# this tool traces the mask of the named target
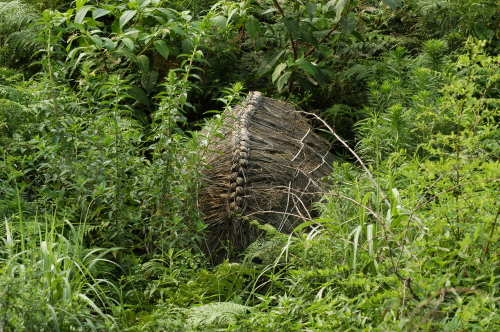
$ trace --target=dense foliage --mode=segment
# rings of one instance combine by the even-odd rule
[[[500,223],[500,2],[463,0],[247,0],[243,1],[161,0],[100,0],[52,1],[0,1],[0,239],[0,331],[494,331],[498,325]],[[283,235],[267,225],[259,225],[268,235],[251,245],[238,261],[210,267],[200,248],[205,226],[196,205],[208,143],[218,136],[223,122],[222,111],[237,104],[249,89],[296,104],[311,113],[311,119],[333,143],[337,161],[329,179],[331,187],[317,207],[321,217],[298,226],[294,235]]]

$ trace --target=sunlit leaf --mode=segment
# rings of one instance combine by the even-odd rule
[[[92,13],[93,20],[108,14],[109,12],[110,14],[110,10],[108,10],[101,8],[96,8]]]
[[[285,72],[277,81],[277,85],[278,91],[280,91],[281,92],[285,84],[287,84],[288,81],[291,75],[291,71],[287,71],[289,72]]]
[[[141,76],[141,81],[142,85],[146,91],[148,93],[152,91],[156,85],[159,75],[160,74],[156,71],[151,71]]]
[[[94,35],[90,36],[90,37],[95,44],[98,49],[102,48],[103,45],[101,37],[100,37],[96,35]]]
[[[149,5],[152,2],[149,0],[138,0],[138,6],[139,8],[143,8]]]
[[[119,20],[119,25],[121,29],[124,25],[125,25],[136,15],[137,11],[138,10],[126,10],[121,16]]]
[[[274,73],[273,71],[272,79],[273,84],[278,78],[281,74],[281,73],[287,66],[287,64],[285,63],[281,63],[276,67]]]
[[[347,37],[349,35],[355,30],[356,26],[356,21],[353,17],[349,16],[342,16],[340,20],[339,25],[343,32]]]
[[[277,12],[278,10],[277,8],[273,7],[270,8],[265,11],[261,13],[263,14],[261,15],[265,15],[270,13]]]
[[[348,1],[349,0],[338,0],[338,1],[335,6],[336,16],[337,20],[338,19],[340,18],[344,8]]]
[[[155,40],[154,43],[156,50],[166,59],[168,59],[169,55],[170,52],[168,47],[165,42],[166,41],[160,40]]]
[[[81,7],[80,11],[79,9],[75,17],[75,23],[81,24],[87,13],[92,7],[93,6],[88,5]]]
[[[133,41],[129,38],[123,38],[122,41],[125,46],[131,51],[133,51],[134,47],[135,46]]]
[[[227,25],[227,21],[226,17],[222,16],[217,16],[212,18],[212,22],[218,27],[221,29],[225,29]]]
[[[318,5],[316,4],[318,3],[309,2],[307,3],[306,4],[306,11],[310,17],[314,16],[317,10]]]
[[[76,0],[76,9],[79,10],[87,1],[88,0]]]
[[[182,49],[185,54],[189,53],[194,49],[193,45],[191,41],[191,39],[183,39],[181,43],[182,45]]]
[[[140,55],[138,56],[137,57],[136,62],[138,66],[141,71],[145,72],[149,71],[149,58],[145,55]]]

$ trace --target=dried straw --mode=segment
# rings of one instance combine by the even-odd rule
[[[202,190],[199,203],[208,227],[205,250],[211,257],[214,264],[221,262],[224,258],[234,258],[236,254],[244,251],[259,235],[259,230],[249,224],[249,220],[256,220],[262,224],[269,223],[281,232],[289,234],[298,224],[311,219],[310,208],[318,199],[317,193],[323,191],[323,185],[319,180],[332,172],[333,157],[329,152],[329,144],[313,132],[306,119],[290,105],[280,101],[264,97],[260,92],[251,92],[243,105],[224,115],[225,126],[222,131],[224,138],[209,144],[211,152],[207,157],[208,168],[204,175],[205,186]]]

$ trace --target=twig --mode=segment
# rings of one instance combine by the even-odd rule
[[[381,189],[378,183],[373,175],[357,153],[336,133],[333,128],[326,123],[322,118],[315,114],[303,111],[298,112],[303,113],[313,117],[321,122],[334,136],[343,146],[347,148],[350,153],[354,156],[363,168],[375,186],[377,190],[381,195],[388,208],[392,206],[384,193]]]
[[[417,296],[412,287],[411,284],[412,279],[410,277],[406,278],[402,277],[398,272],[396,268],[394,268],[394,271],[393,271],[398,278],[402,281],[404,281],[413,297],[416,301],[420,301],[421,299]]]

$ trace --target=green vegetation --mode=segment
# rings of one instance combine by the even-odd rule
[[[0,331],[495,331],[500,324],[498,311],[500,232],[500,2],[463,0],[293,0],[204,1],[200,0],[92,0],[58,1],[0,1],[0,239]],[[285,235],[264,224],[267,236],[252,244],[239,260],[211,267],[199,248],[205,226],[196,205],[208,142],[217,136],[223,120],[220,112],[237,104],[247,90],[258,90],[315,113],[323,135],[331,140],[338,158],[330,177],[331,187],[317,207],[321,217],[299,226],[293,235]]]

